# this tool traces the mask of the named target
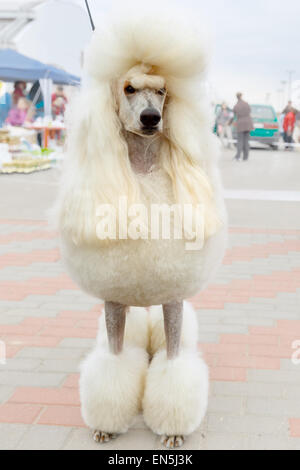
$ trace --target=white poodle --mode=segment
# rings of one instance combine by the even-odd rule
[[[72,108],[66,165],[57,208],[63,257],[74,280],[89,293],[105,301],[105,313],[102,317],[96,348],[82,364],[80,384],[83,417],[87,425],[94,430],[94,439],[104,443],[116,434],[126,432],[141,408],[146,424],[160,436],[167,447],[181,446],[185,436],[196,430],[206,412],[208,391],[208,370],[197,350],[197,323],[193,309],[182,301],[196,294],[208,281],[221,263],[226,243],[226,218],[217,166],[218,145],[211,131],[211,121],[205,98],[204,73],[206,67],[205,46],[197,31],[180,19],[151,15],[134,15],[130,13],[97,27],[85,56],[84,66],[86,75],[82,89]],[[150,220],[158,206],[167,236]]]

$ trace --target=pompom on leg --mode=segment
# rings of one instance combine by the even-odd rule
[[[167,447],[178,446],[182,445],[183,441],[183,436],[188,436],[198,428],[205,415],[207,409],[209,382],[208,368],[205,363],[198,353],[194,351],[183,350],[175,359],[167,359],[166,351],[159,351],[154,357],[149,368],[147,377],[144,397],[143,402],[144,418],[147,425],[151,428],[153,432],[161,436],[164,443]]]
[[[139,348],[127,347],[119,354],[114,354],[99,346],[91,352],[81,365],[80,388],[81,409],[83,418],[86,424],[95,431],[94,435],[94,439],[101,442],[105,442],[111,438],[113,434],[125,433],[140,410],[145,384],[145,378],[148,367],[148,357],[147,352]]]
[[[183,444],[184,438],[196,430],[205,415],[207,407],[209,382],[208,369],[197,349],[198,326],[196,313],[189,303],[183,302],[181,336],[179,335],[177,340],[180,344],[179,351],[167,358],[166,348],[168,342],[173,341],[171,334],[174,329],[174,321],[179,323],[175,328],[180,328],[180,316],[173,319],[173,306],[153,307],[150,310],[150,352],[154,357],[148,371],[145,393],[143,401],[144,415],[145,422],[155,433],[162,436],[161,441],[167,448],[179,447]],[[168,326],[165,331],[165,320]],[[172,348],[178,349],[173,343]],[[175,315],[177,306],[175,305],[174,311]]]

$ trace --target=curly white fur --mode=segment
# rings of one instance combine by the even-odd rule
[[[103,431],[107,433],[125,433],[134,419],[141,409],[141,404],[144,390],[145,378],[148,366],[148,355],[142,348],[126,347],[120,355],[115,355],[109,352],[106,348],[96,347],[84,361],[81,365],[80,384],[80,388],[81,410],[84,421],[91,429]]]
[[[206,412],[207,407],[209,380],[207,366],[201,358],[199,354],[193,351],[183,350],[178,357],[172,360],[168,360],[165,351],[159,351],[154,357],[149,368],[143,402],[143,409],[145,422],[157,435],[180,435],[187,436],[196,430],[200,424]]]

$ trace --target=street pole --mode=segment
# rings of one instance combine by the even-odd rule
[[[286,88],[287,82],[286,80],[282,80],[281,83],[283,87],[283,101],[285,105],[286,96],[286,92],[287,92]]]
[[[292,78],[295,73],[295,71],[291,70],[289,70],[287,71],[288,75],[288,100],[291,101],[292,95]]]

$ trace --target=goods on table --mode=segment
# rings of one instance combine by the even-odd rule
[[[14,159],[8,162],[3,162],[1,170],[2,173],[29,173],[40,170],[44,170],[50,168],[51,168],[51,160],[48,158],[33,159],[32,157],[24,156],[18,159]]]
[[[0,129],[0,173],[30,173],[51,168],[53,160],[50,156],[51,151],[42,151],[36,143],[36,135],[35,131],[16,127],[9,127],[4,129]]]

